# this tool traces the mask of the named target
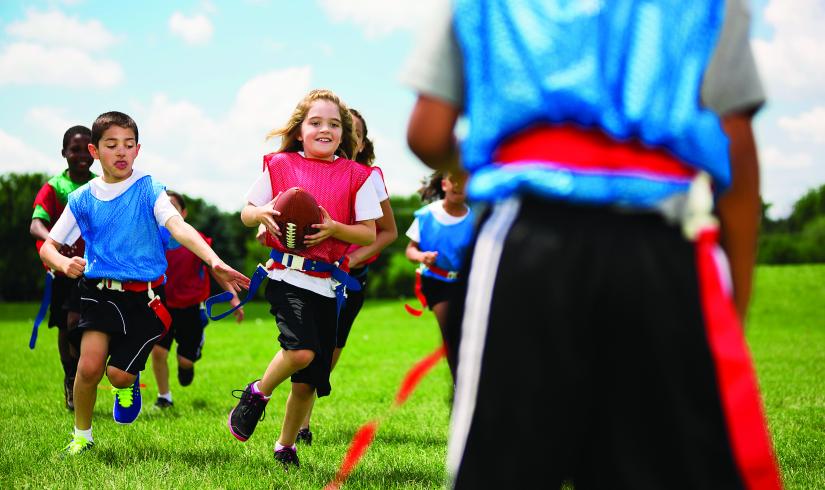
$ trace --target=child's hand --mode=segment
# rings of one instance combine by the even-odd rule
[[[274,209],[274,205],[280,195],[280,193],[275,198],[266,204],[257,208],[258,221],[264,226],[266,230],[274,236],[280,237],[281,233],[277,224],[275,221],[275,217],[280,216],[280,212]]]
[[[337,230],[338,223],[332,219],[328,212],[321,206],[318,207],[322,211],[323,223],[312,225],[312,227],[318,229],[318,233],[305,236],[304,243],[309,247],[316,245],[328,238],[334,235]]]
[[[225,290],[237,292],[243,289],[249,289],[250,279],[221,261],[216,263],[212,268],[215,277]]]
[[[70,278],[75,279],[82,276],[85,269],[86,261],[83,257],[72,257],[67,259],[60,268],[60,271]]]
[[[262,245],[266,246],[266,236],[267,230],[266,228],[262,223],[258,228],[256,235],[256,240]]]
[[[243,307],[239,307],[238,309],[234,310],[233,314],[238,324],[242,322],[244,318],[244,312]],[[240,303],[240,301],[236,295],[234,295],[232,300],[230,301],[230,305],[233,307]]]
[[[421,258],[420,262],[427,266],[431,266],[435,264],[438,253],[437,251],[429,251],[427,252],[422,252]]]

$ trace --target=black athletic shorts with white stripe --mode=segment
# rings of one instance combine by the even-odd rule
[[[265,290],[265,295],[271,306],[270,311],[275,317],[280,334],[277,339],[284,350],[313,350],[314,358],[308,366],[294,373],[291,377],[291,382],[308,384],[315,387],[317,396],[321,397],[329,395],[331,388],[329,380],[332,356],[336,341],[337,319],[336,299],[327,297],[282,281],[269,280]]]
[[[100,331],[110,335],[108,364],[122,370],[135,375],[142,371],[153,347],[164,331],[162,323],[148,306],[149,298],[147,292],[115,291],[97,288],[98,280],[83,278],[80,283],[81,319],[75,332],[82,333],[88,330]],[[153,288],[154,293],[164,299],[164,287]]]
[[[705,319],[707,291],[720,292],[718,270],[708,291],[700,270],[696,244],[683,238],[680,228],[666,224],[662,217],[532,200],[499,204],[481,226],[471,259],[465,300],[455,303],[462,319],[457,382],[447,462],[456,488],[558,488],[562,481],[572,481],[577,489],[712,489],[754,488],[758,478],[770,479],[775,465],[740,325],[718,326],[725,313]],[[729,296],[715,303],[733,311]]]

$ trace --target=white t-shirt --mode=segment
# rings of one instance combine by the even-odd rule
[[[460,223],[469,216],[469,212],[464,214],[463,216],[454,216],[447,213],[443,206],[443,199],[431,203],[426,207],[436,220],[443,225],[448,226],[454,225]],[[406,232],[406,236],[416,243],[420,243],[420,227],[418,217],[416,217]]]
[[[296,270],[288,269],[273,269],[267,272],[269,279],[283,281],[294,286],[309,290],[325,297],[335,297],[334,289],[335,284],[331,278],[321,278],[308,275]],[[377,179],[372,178],[378,173],[374,171],[356,193],[355,204],[355,222],[377,219],[383,216],[377,191],[377,185],[384,186],[379,174]],[[247,202],[255,206],[261,206],[271,201],[274,197],[268,169],[267,167],[252,185],[246,195]]]
[[[90,189],[93,196],[102,201],[111,201],[125,192],[138,180],[148,174],[139,170],[133,170],[132,175],[123,181],[115,183],[105,183],[101,177],[97,177],[89,181]],[[66,206],[62,214],[50,231],[49,237],[61,244],[73,245],[82,234],[70,207]],[[155,202],[153,210],[155,218],[159,226],[164,226],[171,217],[180,215],[165,192],[161,192]]]

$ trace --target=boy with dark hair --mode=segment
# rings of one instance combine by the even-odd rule
[[[164,225],[175,239],[208,263],[224,288],[236,291],[249,285],[249,279],[223,263],[198,233],[182,219],[165,192],[165,188],[150,176],[132,168],[139,149],[137,127],[131,117],[119,112],[109,112],[98,117],[92,127],[92,139],[88,147],[92,156],[100,161],[103,173],[69,195],[68,205],[41,248],[40,255],[46,264],[72,278],[80,278],[81,318],[77,329],[82,333],[81,350],[74,390],[75,408],[75,425],[72,442],[65,448],[65,455],[79,454],[93,447],[91,423],[98,383],[105,372],[113,387],[115,421],[122,424],[134,422],[141,410],[139,376],[155,342],[168,330],[171,318],[161,302],[166,262],[160,229]],[[82,235],[87,242],[84,257],[66,257],[57,252],[63,245],[73,243]]]
[[[177,341],[178,380],[181,386],[187,386],[192,383],[194,376],[194,365],[201,357],[205,337],[204,332],[208,319],[202,304],[210,295],[210,282],[206,264],[197,256],[170,236],[166,228],[162,228],[166,245],[166,257],[168,265],[166,273],[165,295],[172,321],[169,332],[157,342],[152,351],[152,366],[158,389],[158,397],[154,406],[162,409],[174,406],[169,383],[168,357],[173,341]],[[166,192],[175,208],[185,221],[188,215],[184,197],[179,193],[167,190]],[[243,320],[244,312],[241,306],[233,312],[238,324]],[[212,246],[212,239],[199,232],[208,245]],[[235,295],[230,303],[233,307],[239,303],[239,299]]]
[[[455,0],[445,10],[406,76],[419,95],[407,128],[410,148],[434,169],[456,167],[458,154],[453,130],[460,113],[466,114],[469,130],[461,146],[461,163],[470,173],[468,198],[492,205],[476,236],[463,303],[450,311],[462,312],[457,382],[447,462],[456,488],[522,487],[538,481],[550,489],[570,480],[576,488],[779,488],[780,482],[741,325],[749,300],[760,210],[757,158],[750,120],[765,100],[748,42],[748,11],[740,0],[615,0],[610,2],[545,0]]]
[[[47,238],[52,225],[57,221],[66,205],[70,193],[96,176],[89,170],[94,161],[87,147],[91,138],[91,131],[83,126],[73,126],[64,133],[61,154],[66,160],[68,169],[53,177],[39,190],[33,205],[34,209],[29,233],[36,239],[36,246],[38,251]],[[66,408],[74,411],[73,388],[79,354],[79,342],[71,338],[70,333],[76,326],[79,319],[80,306],[76,279],[72,279],[57,271],[52,282],[48,326],[58,328],[58,349],[64,373],[63,388]],[[72,246],[63,246],[59,252],[67,257],[82,256],[84,252],[84,241],[80,239]]]

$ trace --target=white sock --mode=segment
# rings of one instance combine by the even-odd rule
[[[82,437],[89,441],[93,441],[92,432],[92,428],[90,427],[89,429],[85,430],[78,429],[77,427],[74,427],[74,436],[77,437]]]
[[[269,400],[270,396],[263,395],[263,394],[259,387],[259,381],[253,385],[253,392],[262,396],[265,400]]]
[[[171,390],[170,392],[164,393],[158,393],[158,397],[161,398],[162,398],[170,402],[173,402],[172,397]]]
[[[281,444],[277,441],[276,440],[275,447],[275,451],[279,451],[287,447]],[[293,443],[293,445],[289,447],[294,450],[297,450],[296,446]]]

